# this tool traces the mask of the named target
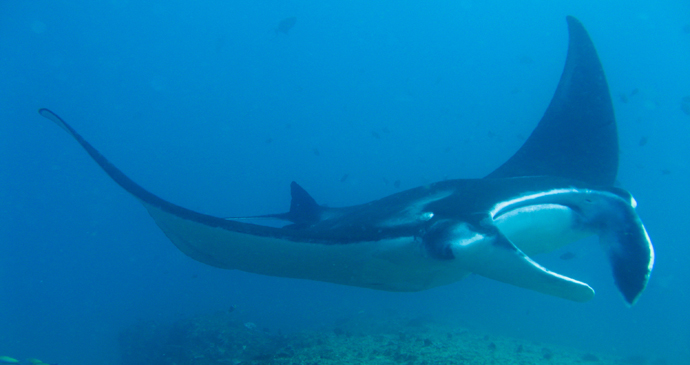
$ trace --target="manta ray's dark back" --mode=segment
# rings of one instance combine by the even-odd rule
[[[569,47],[565,66],[558,86],[549,106],[538,125],[524,144],[508,161],[487,176],[487,178],[501,178],[525,176],[554,176],[567,178],[602,186],[612,186],[616,178],[618,167],[618,143],[615,117],[608,86],[600,60],[588,33],[579,21],[573,17],[567,16],[569,31]]]

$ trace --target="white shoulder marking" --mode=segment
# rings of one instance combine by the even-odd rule
[[[445,198],[451,195],[454,191],[442,191],[415,201],[411,203],[405,208],[390,218],[383,221],[378,224],[379,227],[391,227],[408,225],[417,223],[427,221],[434,217],[434,213],[429,211],[425,211],[428,204],[432,203]]]

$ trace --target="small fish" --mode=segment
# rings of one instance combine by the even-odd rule
[[[690,115],[690,96],[684,96],[681,101],[681,109],[686,115]]]
[[[313,148],[313,154],[316,156],[320,156],[320,152],[317,148]]]
[[[620,101],[624,103],[628,103],[629,99],[628,99],[627,95],[623,94],[620,94]]]
[[[644,136],[639,140],[639,146],[645,146],[647,144],[648,140],[648,138]]]
[[[671,170],[667,169],[662,169],[664,170],[661,170],[662,175],[669,175],[671,174]]]
[[[688,24],[683,27],[683,32],[687,34],[690,34],[690,24]]]
[[[586,353],[588,354],[585,354],[580,357],[582,361],[587,362],[598,362],[601,360],[595,355],[590,353]]]
[[[41,360],[33,358],[30,358],[26,361],[34,365],[49,365]]]
[[[399,189],[401,184],[401,182],[398,178],[398,180],[395,180],[393,184],[396,189]]]
[[[340,182],[342,183],[346,182],[349,176],[349,174],[345,173],[347,174],[345,174],[341,177]]]
[[[532,58],[528,56],[525,56],[520,58],[520,63],[523,64],[532,64],[534,62]]]
[[[542,354],[544,359],[548,360],[552,359],[554,355],[553,354],[552,350],[548,348],[542,348]]]
[[[630,96],[634,96],[638,94],[639,92],[639,88],[636,88],[632,90],[630,94]]]
[[[372,131],[371,133],[372,137],[374,137],[376,139],[381,139],[381,135],[375,131]]]
[[[276,33],[283,33],[287,35],[289,31],[293,28],[296,23],[297,18],[293,16],[294,17],[289,17],[282,20],[280,22],[275,30]]]
[[[19,364],[19,361],[16,359],[6,356],[0,356],[0,363],[5,364]]]
[[[225,37],[221,35],[216,38],[215,46],[216,50],[216,52],[218,52],[222,51],[225,47],[227,43],[227,41]]]
[[[236,310],[236,306],[234,305],[230,305],[228,309],[228,313],[231,313],[235,311]]]
[[[690,103],[682,103],[681,105],[681,109],[686,115],[690,115]]]
[[[570,260],[575,258],[576,256],[576,254],[572,252],[568,251],[569,252],[564,253],[558,257],[562,260]]]

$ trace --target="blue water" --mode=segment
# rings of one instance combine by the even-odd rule
[[[386,311],[408,316],[427,314],[484,331],[624,356],[639,355],[681,364],[690,362],[690,276],[688,236],[690,117],[681,111],[681,99],[690,94],[690,5],[685,1],[459,1],[189,2],[112,0],[108,1],[5,1],[0,4],[0,302],[0,356],[33,357],[59,364],[118,364],[118,333],[138,320],[167,320],[225,309],[232,305],[262,326],[289,331],[316,327],[345,315]],[[598,296],[587,304],[573,303],[475,277],[448,286],[414,294],[397,294],[305,281],[267,277],[217,269],[196,262],[179,252],[165,237],[137,201],[113,183],[64,132],[35,112],[40,107],[52,108],[133,179],[159,196],[188,208],[223,217],[284,212],[289,206],[289,181],[296,180],[321,203],[331,206],[351,205],[374,199],[404,189],[447,178],[481,177],[507,159],[536,125],[558,82],[567,47],[566,14],[578,17],[591,33],[606,71],[618,120],[621,155],[619,182],[634,194],[658,255],[650,285],[634,308],[627,308],[614,286],[607,261],[594,240],[573,244],[574,260],[558,260],[561,252],[536,258],[544,266],[591,284]],[[274,32],[281,20],[295,15],[297,23],[287,34]]]

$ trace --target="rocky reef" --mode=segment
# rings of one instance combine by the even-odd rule
[[[560,365],[588,364],[605,365],[622,364],[621,359],[517,339],[492,336],[423,318],[377,318],[364,315],[341,319],[320,329],[287,334],[268,330],[242,318],[237,313],[221,312],[180,320],[172,324],[140,323],[127,329],[120,336],[122,363],[129,365],[209,365],[213,364],[250,365],[328,365],[332,364],[391,365],[396,364],[419,365],[458,365],[462,364],[497,365],[539,364]]]

